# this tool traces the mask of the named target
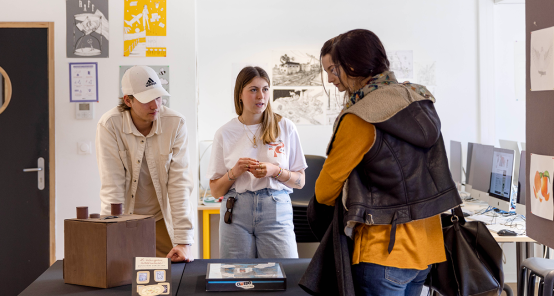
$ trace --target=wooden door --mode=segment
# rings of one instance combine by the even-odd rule
[[[17,295],[29,285],[54,262],[54,175],[53,171],[54,157],[53,93],[54,89],[53,78],[53,25],[49,23],[0,23],[0,68],[2,88],[0,115],[0,285],[2,289],[1,295]],[[38,158],[45,160],[41,171],[31,170],[39,167]],[[23,171],[31,168],[30,172]]]

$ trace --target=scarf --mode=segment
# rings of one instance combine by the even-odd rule
[[[335,120],[333,130],[336,130],[339,122],[342,117],[347,110],[365,97],[370,93],[380,88],[393,84],[399,84],[395,76],[393,71],[386,71],[374,76],[369,79],[365,86],[353,93],[347,101],[344,107]],[[401,83],[406,87],[408,87],[417,92],[421,95],[426,98],[434,98],[432,94],[428,91],[426,87],[421,85],[411,83],[408,81]]]

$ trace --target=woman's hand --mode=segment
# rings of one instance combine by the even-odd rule
[[[252,168],[259,165],[259,161],[255,159],[249,158],[240,158],[230,172],[230,177],[234,179],[238,178],[239,176],[248,171]]]
[[[277,175],[279,172],[279,167],[270,163],[264,162],[259,162],[259,164],[255,166],[250,168],[249,171],[251,173],[257,178],[261,178],[270,177]]]

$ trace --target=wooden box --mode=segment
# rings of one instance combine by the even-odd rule
[[[64,244],[65,255],[64,262],[64,281],[68,284],[74,284],[102,288],[109,288],[124,285],[131,284],[134,268],[134,257],[156,257],[156,247],[155,221],[152,215],[120,215],[119,218],[102,220],[105,216],[95,219],[65,219],[64,224],[65,239]]]

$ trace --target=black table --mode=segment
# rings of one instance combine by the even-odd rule
[[[42,295],[46,296],[55,295],[73,296],[92,295],[123,295],[127,296],[131,295],[132,285],[127,285],[106,289],[89,287],[69,284],[65,284],[63,278],[63,262],[59,260],[51,266],[38,278],[19,295],[22,296],[31,296]],[[171,267],[172,285],[174,287],[178,287],[185,267],[185,263],[172,263]]]
[[[238,295],[246,292],[249,296],[259,295],[266,295],[269,293],[272,295],[309,295],[297,285],[300,279],[307,267],[311,259],[217,259],[203,260],[199,259],[189,263],[173,263],[171,273],[174,296],[185,295],[209,295],[213,296],[226,295]],[[257,292],[259,291],[231,292],[205,292],[205,280],[207,268],[207,263],[263,263],[265,262],[278,262],[282,264],[287,278],[287,290],[283,291]],[[65,284],[63,280],[63,262],[60,260],[55,263],[19,295],[22,296],[32,296],[39,295],[43,296],[58,295],[70,296],[95,295],[123,295],[127,296],[131,295],[132,285],[128,285],[107,289],[95,288],[77,285]]]

